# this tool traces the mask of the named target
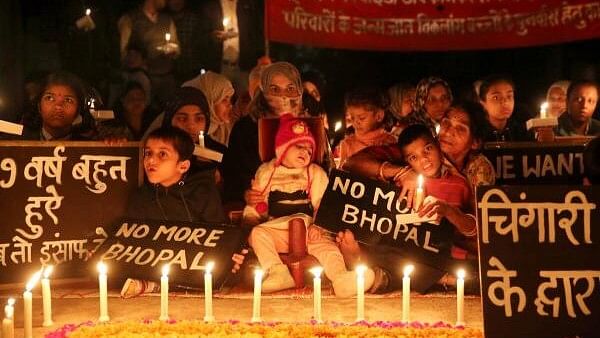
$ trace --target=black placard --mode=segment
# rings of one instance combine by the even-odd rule
[[[191,287],[199,288],[203,286],[205,265],[209,262],[214,262],[214,267],[212,271],[214,283],[218,287],[224,280],[233,266],[232,255],[240,250],[243,234],[241,228],[223,224],[212,224],[181,222],[168,222],[149,220],[134,220],[126,219],[121,222],[113,236],[100,247],[93,261],[102,260],[111,267],[111,275],[122,279],[130,277],[147,280],[160,280],[162,267],[167,263],[170,267],[169,280],[174,284]]]
[[[589,139],[584,137],[571,140],[562,139],[551,143],[527,142],[502,142],[486,143],[483,152],[492,164],[496,172],[496,185],[513,184],[578,184],[582,182],[583,176],[583,150]]]
[[[55,271],[55,277],[81,277],[87,273],[82,258],[86,257],[88,249],[92,249],[103,241],[114,222],[121,218],[126,207],[129,194],[135,190],[141,182],[142,176],[140,169],[140,151],[138,142],[129,142],[120,146],[108,147],[102,142],[52,142],[23,141],[19,142],[0,142],[0,208],[2,215],[0,222],[0,283],[24,282],[30,274],[44,264],[62,264]]]
[[[452,226],[444,221],[439,225],[428,223],[415,223],[403,221],[406,217],[410,217],[411,211],[405,207],[405,200],[399,200],[400,190],[394,185],[357,176],[343,171],[333,170],[329,177],[329,183],[321,202],[316,218],[315,223],[335,233],[348,229],[352,230],[357,240],[368,245],[385,244],[397,249],[423,263],[438,266],[449,264],[447,260],[451,244],[452,234]]]
[[[485,187],[477,190],[478,206],[480,265],[485,336],[490,338],[503,337],[597,337],[600,312],[600,231],[597,225],[600,221],[600,190],[579,186],[507,186],[503,187]]]

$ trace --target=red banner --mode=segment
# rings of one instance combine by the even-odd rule
[[[266,1],[265,30],[267,37],[271,41],[331,48],[377,50],[427,51],[506,48],[559,43],[600,37],[600,2],[581,0],[563,1],[559,0],[273,0]]]

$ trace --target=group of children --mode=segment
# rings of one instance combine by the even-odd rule
[[[266,271],[262,286],[264,292],[274,292],[294,287],[294,278],[278,254],[289,251],[289,221],[294,218],[302,218],[309,234],[306,239],[307,252],[317,259],[331,282],[336,296],[347,297],[356,293],[356,279],[350,259],[340,250],[340,233],[336,238],[329,232],[312,223],[328,182],[327,172],[316,163],[316,143],[314,133],[304,119],[289,114],[279,117],[279,126],[275,136],[275,157],[261,165],[255,174],[252,189],[260,191],[265,197],[262,202],[245,206],[242,224],[252,229],[247,240],[255,254],[262,269]],[[207,172],[197,168],[193,157],[194,141],[188,133],[175,127],[165,126],[148,134],[143,146],[143,161],[147,182],[132,198],[126,216],[165,220],[201,222],[225,222],[225,218],[218,193],[208,188],[215,185],[206,184],[211,178]],[[476,232],[475,219],[467,212],[473,209],[469,185],[463,177],[444,166],[440,145],[427,127],[414,124],[403,131],[398,141],[405,161],[415,172],[429,178],[428,194],[436,198],[416,210],[421,216],[436,214],[449,220],[460,235],[474,240]],[[383,105],[376,102],[370,94],[346,102],[353,119],[356,134],[342,141],[343,154],[348,157],[368,146],[396,143],[396,139],[383,129]],[[365,272],[365,290],[380,291],[393,284],[394,274],[376,264]],[[237,270],[244,260],[243,253],[232,256]]]

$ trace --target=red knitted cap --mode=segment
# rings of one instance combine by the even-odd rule
[[[275,151],[278,165],[281,162],[288,148],[292,145],[301,142],[308,142],[311,144],[313,152],[311,159],[314,158],[315,140],[307,124],[300,119],[295,117],[291,114],[285,114],[280,117],[280,124],[275,139]]]

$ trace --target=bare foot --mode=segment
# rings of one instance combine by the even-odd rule
[[[353,234],[350,230],[346,229],[345,231],[342,231],[337,234],[336,241],[339,247],[347,266],[353,267],[357,264],[361,257],[361,250],[358,243],[355,239]]]

